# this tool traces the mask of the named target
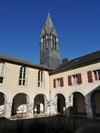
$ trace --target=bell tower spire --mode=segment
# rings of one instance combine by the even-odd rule
[[[60,51],[59,46],[58,35],[55,28],[51,18],[50,14],[49,12],[44,26],[41,33],[41,37],[39,38],[41,38],[40,47],[40,63],[45,65],[49,67],[50,69],[54,69],[58,67],[60,64]]]

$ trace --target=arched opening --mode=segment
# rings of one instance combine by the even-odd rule
[[[39,113],[44,113],[45,111],[45,104],[44,100],[45,102],[44,95],[40,94],[39,94],[35,96],[37,97],[34,98],[34,113],[41,114]]]
[[[91,96],[91,101],[92,105],[93,115],[96,117],[100,117],[100,90],[96,90],[98,91],[93,92]]]
[[[86,115],[86,109],[85,98],[81,93],[77,92],[76,92],[74,93],[73,94],[73,114],[76,115]]]
[[[0,115],[1,117],[4,113],[4,106],[5,98],[3,93],[1,91],[0,93]]]
[[[23,93],[18,93],[20,94],[15,95],[13,99],[12,108],[12,115],[21,114],[26,114],[27,110],[26,106],[27,108],[27,95]]]
[[[63,114],[65,111],[65,97],[61,94],[57,94],[57,112]]]

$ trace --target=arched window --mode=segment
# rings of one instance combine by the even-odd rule
[[[0,83],[3,83],[5,74],[5,64],[4,63],[0,63]]]
[[[38,73],[38,87],[43,87],[44,83],[44,80],[43,77],[44,79],[43,75],[43,71],[39,70]]]
[[[21,67],[19,73],[19,85],[26,85],[26,68],[25,67]]]

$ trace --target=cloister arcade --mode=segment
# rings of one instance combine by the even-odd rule
[[[74,92],[73,95],[73,114],[78,115],[86,115],[86,108],[85,97],[79,92]]]
[[[0,115],[4,114],[4,108],[5,100],[5,96],[1,91],[0,94]]]
[[[100,90],[96,90],[96,91],[92,93],[91,98],[92,109],[93,113],[93,117],[95,118],[99,118],[100,116]],[[99,87],[99,89],[100,89],[100,88]]]
[[[0,92],[0,116],[7,116],[11,117],[16,115],[19,114],[24,114],[28,116],[28,114],[34,115],[35,114],[44,114],[44,115],[48,113],[48,109],[50,109],[49,112],[50,113],[52,114],[54,110],[56,113],[57,114],[66,114],[67,107],[66,105],[66,101],[68,101],[64,95],[60,93],[57,93],[53,99],[49,101],[46,96],[47,95],[41,94],[37,94],[37,95],[33,97],[33,101],[31,103],[30,100],[30,96],[24,93],[19,93],[14,96],[13,96],[12,100],[9,100],[7,96],[4,93]],[[84,95],[80,92],[73,92],[70,97],[71,97],[70,104],[70,105],[72,109],[70,110],[70,114],[77,115],[86,116],[84,117],[89,117],[90,112],[91,113],[93,118],[99,118],[100,116],[100,105],[99,107],[100,99],[100,86],[93,91],[86,95]],[[52,108],[49,108],[50,107]]]
[[[57,94],[57,112],[63,114],[65,111],[65,106],[66,108],[65,101],[65,97],[61,94]]]

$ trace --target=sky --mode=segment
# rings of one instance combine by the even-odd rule
[[[27,60],[33,62],[37,64],[40,63],[40,49],[39,45],[40,41],[40,35],[48,14],[50,11],[50,15],[57,32],[58,32],[60,45],[60,53],[61,59],[66,58],[70,60],[84,55],[87,54],[100,50],[100,0],[0,0],[0,54],[7,54],[11,56],[16,56]]]

